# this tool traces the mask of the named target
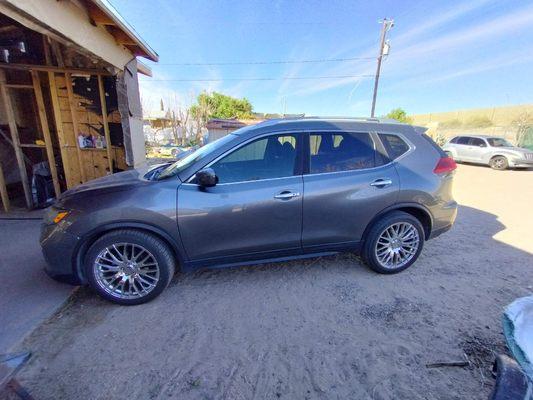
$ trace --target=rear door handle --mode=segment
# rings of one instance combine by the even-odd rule
[[[301,194],[297,192],[283,191],[274,196],[275,199],[286,200],[296,197],[299,197],[300,195]]]
[[[388,179],[378,179],[371,183],[370,182],[370,186],[372,186],[380,188],[388,186],[392,184],[392,180]]]

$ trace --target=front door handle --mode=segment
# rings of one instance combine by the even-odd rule
[[[286,200],[296,197],[299,197],[300,195],[301,194],[297,192],[283,191],[274,196],[275,199]]]
[[[370,182],[370,186],[372,186],[380,188],[388,186],[392,184],[392,180],[388,179],[378,179],[371,183]]]

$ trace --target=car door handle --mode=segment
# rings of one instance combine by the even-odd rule
[[[370,182],[370,186],[372,186],[380,188],[391,185],[392,184],[392,180],[388,179],[378,179],[371,183]]]
[[[296,197],[299,197],[300,195],[301,194],[297,192],[283,191],[274,196],[275,199],[286,200]]]

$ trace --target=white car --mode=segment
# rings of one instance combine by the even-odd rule
[[[463,136],[457,136],[448,141],[443,147],[443,150],[456,161],[463,162],[468,162],[487,165],[496,170],[504,170],[508,168],[524,168],[533,167],[533,151],[527,149],[514,146],[510,142],[503,138],[484,135],[467,135]]]

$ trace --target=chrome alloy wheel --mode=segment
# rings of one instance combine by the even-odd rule
[[[101,288],[112,296],[124,299],[131,299],[144,297],[152,291],[156,286],[160,277],[160,268],[154,256],[144,247],[136,244],[128,243],[117,243],[107,247],[100,252],[96,258],[93,265],[96,281]]]
[[[420,239],[418,231],[412,223],[404,222],[399,222],[391,225],[384,229],[380,235],[376,243],[375,252],[376,258],[381,266],[388,269],[394,269],[402,267],[414,258],[418,250],[420,243]]]

